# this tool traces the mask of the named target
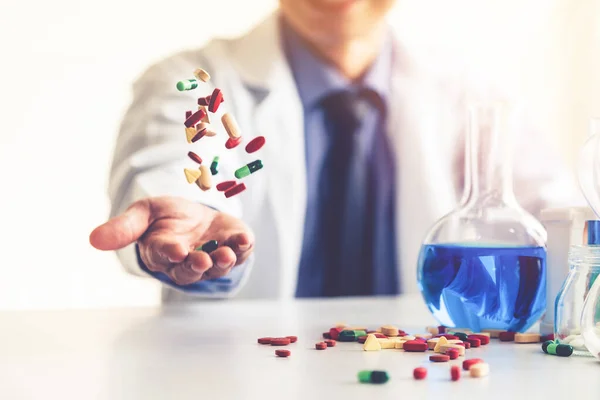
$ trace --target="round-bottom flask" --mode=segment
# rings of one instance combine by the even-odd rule
[[[472,107],[469,112],[469,122],[466,141],[464,191],[459,207],[441,219],[433,226],[423,242],[418,263],[418,283],[427,306],[440,324],[451,327],[462,327],[477,331],[486,328],[513,331],[524,331],[537,321],[545,310],[546,251],[545,247],[546,233],[541,223],[519,205],[513,193],[512,180],[512,131],[508,128],[502,107],[495,105]]]

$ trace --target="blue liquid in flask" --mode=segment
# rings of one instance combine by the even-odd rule
[[[426,303],[436,319],[445,326],[468,328],[476,332],[486,328],[513,331],[524,331],[536,322],[545,310],[546,272],[546,250],[542,247],[503,247],[445,244],[441,245],[423,245],[419,259],[419,284]]]

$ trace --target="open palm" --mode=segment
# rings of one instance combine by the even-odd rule
[[[244,262],[251,253],[253,245],[253,235],[245,224],[238,219],[200,204],[176,197],[157,197],[141,200],[131,205],[125,212],[93,230],[90,236],[90,243],[99,250],[116,250],[135,242],[139,245],[140,257],[149,270],[166,274],[179,285],[189,284],[205,279],[212,279],[224,276],[235,266]],[[209,240],[217,240],[220,247],[209,254],[194,250]]]

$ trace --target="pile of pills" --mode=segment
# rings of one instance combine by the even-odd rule
[[[536,343],[553,336],[541,336],[535,333],[521,333],[490,329],[485,329],[480,332],[475,333],[467,329],[439,327],[426,327],[428,333],[412,335],[392,325],[385,325],[376,330],[369,330],[363,326],[347,326],[343,324],[338,324],[322,334],[325,342],[320,342],[315,345],[316,349],[321,350],[326,349],[325,341],[329,343],[342,342],[355,342],[362,345],[363,351],[379,351],[387,349],[399,349],[405,352],[421,352],[434,351],[428,358],[431,363],[445,363],[465,356],[468,349],[489,345],[491,337],[503,342],[526,343]],[[468,358],[463,361],[462,370],[466,371],[471,378],[480,378],[490,375],[490,365],[480,358]],[[388,381],[389,377],[386,371],[360,371],[357,376],[360,383],[384,383]],[[571,347],[549,339],[543,345],[544,352],[561,356],[568,356],[573,353]],[[460,365],[451,365],[449,369],[449,380],[456,381],[461,379],[461,370]],[[426,367],[420,366],[413,370],[413,379],[418,380],[423,380],[427,378],[428,372]]]
[[[277,346],[286,346],[292,343],[296,343],[298,339],[297,336],[287,336],[285,337],[263,337],[257,339],[258,344],[264,345]],[[286,349],[276,349],[274,354],[278,357],[286,358],[291,355],[291,351]]]
[[[218,134],[211,128],[210,113],[215,114],[224,100],[223,92],[216,87],[210,95],[197,99],[198,111],[186,111],[184,123],[187,143],[195,143],[205,137],[214,137]],[[213,157],[210,168],[203,164],[203,159],[197,154],[191,151],[187,153],[191,160],[198,164],[200,168],[185,168],[184,171],[187,182],[191,184],[195,182],[202,191],[210,190],[213,186],[212,176],[218,175],[219,155]],[[221,122],[228,136],[224,147],[229,150],[234,149],[243,142],[242,132],[235,119],[230,113],[226,112],[221,116]],[[178,91],[189,91],[198,88],[202,82],[207,83],[210,79],[210,74],[199,67],[193,73],[196,79],[188,79],[177,82],[176,87]],[[244,183],[233,180],[228,180],[217,185],[217,190],[223,192],[225,197],[229,198],[243,192],[246,188]],[[254,173],[263,168],[262,160],[258,159],[237,169],[234,174],[236,179],[242,179]],[[266,141],[263,136],[254,137],[246,146],[245,150],[249,155],[263,148]]]

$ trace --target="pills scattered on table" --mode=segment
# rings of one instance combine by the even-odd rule
[[[462,365],[464,370],[467,371],[474,365],[479,363],[483,363],[484,361],[481,359],[477,358],[474,358],[470,359],[464,360]]]
[[[363,350],[366,351],[378,351],[382,349],[382,347],[377,337],[373,334],[369,334],[368,336],[367,334],[367,338],[363,345]]]
[[[450,358],[448,355],[440,354],[435,354],[430,356],[429,355],[429,360],[433,362],[447,362],[451,359]]]
[[[516,333],[514,337],[515,344],[516,343],[539,343],[540,341],[540,334],[536,333]]]
[[[428,347],[427,343],[424,343],[420,341],[405,341],[403,345],[403,350],[407,352],[423,352],[427,351]]]
[[[489,364],[483,362],[481,363],[477,363],[473,365],[469,368],[469,372],[470,376],[475,378],[484,377],[488,375],[489,373],[490,367],[489,369]]]
[[[285,337],[282,337],[278,338],[271,338],[270,344],[273,346],[286,346],[290,344],[291,342],[291,340],[289,338]]]
[[[370,371],[366,370],[358,372],[358,378],[359,382],[364,383],[372,383],[379,384],[386,383],[389,379],[389,374],[385,371]]]
[[[427,376],[427,369],[423,367],[418,367],[413,370],[413,376],[415,380],[422,380],[426,378]]]
[[[297,342],[298,339],[297,336],[286,336],[289,340],[290,338],[290,343],[294,343]]]
[[[327,349],[328,345],[324,342],[319,342],[315,344],[316,351],[317,350],[323,350]]]
[[[292,354],[291,353],[289,350],[285,349],[277,349],[276,351],[275,349],[275,354],[279,357],[284,357],[282,358],[288,357]]]
[[[514,341],[515,337],[515,332],[503,331],[504,332],[500,332],[498,336],[499,340],[503,342],[507,342]]]
[[[326,343],[327,347],[335,347],[335,346],[337,342],[334,340],[330,339],[326,339],[325,341],[324,339],[324,343]]]
[[[490,340],[490,338],[488,335],[480,334],[472,334],[468,336],[468,339],[476,339],[480,340],[480,344],[482,345],[486,345],[489,344]]]
[[[450,368],[451,381],[457,381],[460,379],[461,375],[461,370],[459,366],[455,365]]]
[[[460,353],[458,349],[448,349],[445,354],[452,360],[456,359],[459,357]]]
[[[258,338],[257,342],[260,344],[269,345],[271,344],[271,337],[264,337],[262,338]]]

